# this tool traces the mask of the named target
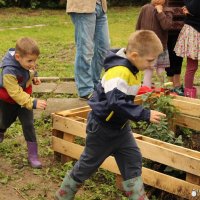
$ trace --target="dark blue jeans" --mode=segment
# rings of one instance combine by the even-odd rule
[[[86,143],[84,150],[80,158],[76,163],[70,174],[73,179],[78,182],[83,182],[91,176],[100,166],[107,157],[111,155],[114,156],[122,176],[124,180],[127,180],[141,175],[142,163],[142,157],[139,149],[132,134],[129,124],[128,124],[123,128],[119,130],[108,128],[101,125],[95,121],[91,112],[88,117],[86,132],[87,132]]]
[[[34,127],[33,110],[29,110],[25,108],[22,108],[20,105],[16,104],[11,104],[0,100],[0,132],[3,133],[7,130],[6,129],[10,127],[12,123],[14,123],[18,117],[22,125],[23,133],[26,141],[32,142],[36,142],[36,138],[35,131]]]

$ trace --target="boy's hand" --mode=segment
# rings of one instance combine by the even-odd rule
[[[41,82],[39,78],[40,77],[34,77],[33,80],[33,84],[36,85],[42,84],[41,83]]]
[[[36,109],[41,109],[45,110],[47,105],[46,101],[44,100],[37,99],[39,100],[37,100]]]
[[[166,117],[166,115],[158,111],[152,110],[150,112],[150,122],[155,123],[159,123],[162,118]]]

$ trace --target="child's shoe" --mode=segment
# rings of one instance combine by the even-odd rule
[[[67,173],[64,178],[60,188],[57,190],[54,198],[56,200],[73,200],[75,197],[75,195],[78,190],[81,186],[82,184],[77,182],[73,179],[71,177],[69,173]]]
[[[142,177],[140,176],[138,177],[137,177],[127,180],[123,182],[123,187],[129,200],[148,200],[148,196],[147,198],[146,194],[144,190],[144,186],[143,184]]]
[[[42,168],[42,164],[41,163],[38,159],[38,150],[37,143],[35,142],[27,142],[28,152],[28,160],[30,164],[33,168]]]
[[[186,97],[195,98],[197,97],[197,90],[194,86],[193,88],[185,88],[184,90],[184,94]]]
[[[178,95],[180,96],[184,96],[184,90],[182,86],[180,87],[176,87],[173,89],[173,93],[174,92]]]

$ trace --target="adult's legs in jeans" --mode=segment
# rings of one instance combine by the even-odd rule
[[[92,78],[92,72],[91,65],[92,59],[94,55],[94,37],[96,22],[96,13],[71,13],[70,15],[72,20],[75,27],[75,40],[76,46],[75,67],[75,79],[78,92],[78,95],[81,97],[85,96],[92,92],[94,89],[94,84]]]
[[[103,66],[103,63],[106,56],[107,52],[110,48],[109,41],[109,36],[108,25],[107,16],[102,9],[101,5],[97,4],[96,11],[96,24],[94,38],[94,55],[92,61],[91,68],[92,66],[92,77],[94,85],[95,88],[97,84],[98,84],[102,70]]]
[[[194,60],[190,58],[187,58],[187,63],[185,77],[185,88],[192,89],[193,85],[195,72],[197,71],[198,65],[198,60]]]
[[[96,6],[96,11],[93,13],[71,13],[70,15],[75,27],[75,37],[76,47],[75,70],[75,79],[78,91],[78,95],[81,97],[85,96],[91,93],[94,89],[94,85],[99,81],[100,77],[101,70],[103,66],[103,61],[109,46],[107,17],[98,3]]]

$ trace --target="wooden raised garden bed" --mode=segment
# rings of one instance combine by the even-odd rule
[[[144,158],[169,166],[187,173],[186,174],[186,179],[184,180],[159,172],[143,167],[142,171],[142,175],[144,183],[151,186],[168,192],[187,199],[200,199],[200,152],[178,146],[157,140],[148,137],[133,133],[135,138]],[[68,110],[52,114],[53,122],[53,130],[52,143],[53,149],[57,158],[61,158],[61,161],[65,162],[71,159],[79,159],[84,147],[75,142],[75,137],[86,138],[86,121],[87,115],[90,110],[91,109],[87,106],[79,108]],[[181,114],[176,117],[173,121],[174,128],[177,125],[193,129],[199,131],[200,129],[200,100],[177,96],[171,102],[180,110]],[[117,180],[119,179],[120,173],[113,157],[109,156],[104,162],[101,167],[116,174]],[[141,97],[137,95],[135,103],[141,104]],[[196,196],[192,196],[192,192],[196,192]]]

